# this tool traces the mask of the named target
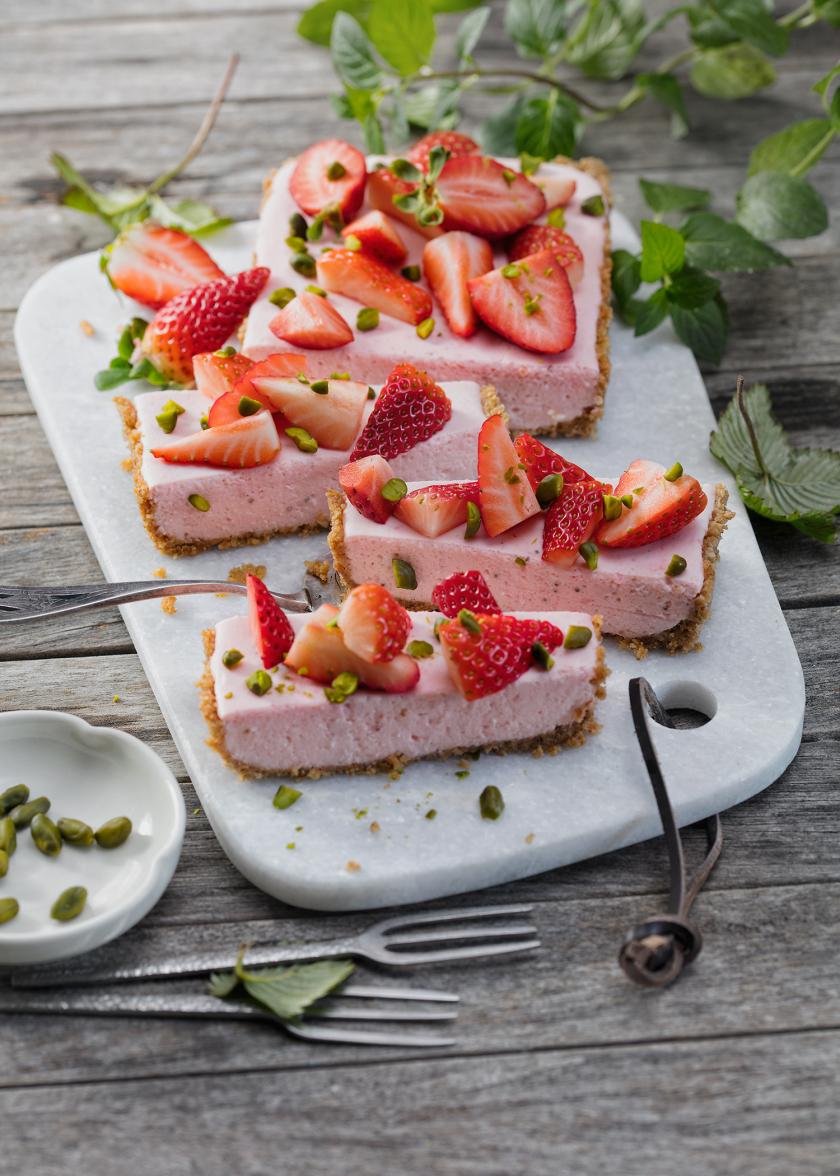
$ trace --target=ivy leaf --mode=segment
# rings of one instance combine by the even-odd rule
[[[194,236],[207,235],[231,224],[233,219],[226,217],[221,217],[207,204],[198,200],[185,199],[169,204],[156,193],[149,200],[149,216],[164,227],[178,228]]]
[[[760,240],[773,240],[810,237],[822,232],[828,227],[828,213],[824,202],[819,194],[806,180],[778,172],[764,171],[749,177],[736,196],[736,215],[738,222]]]
[[[741,225],[727,221],[711,212],[695,212],[687,219],[680,230],[685,241],[686,261],[702,270],[751,272],[791,263],[784,255],[753,236]]]
[[[640,260],[627,250],[617,250],[612,252],[612,272],[611,276],[612,288],[620,313],[624,318],[624,312],[641,283]]]
[[[543,160],[550,160],[559,154],[572,156],[576,148],[580,118],[578,106],[556,90],[551,90],[546,97],[533,97],[526,101],[518,118],[515,134],[515,146],[517,155],[524,153]]]
[[[749,508],[770,519],[790,523],[812,537],[828,543],[836,538],[836,516],[840,511],[840,453],[825,449],[798,449],[791,446],[783,429],[774,416],[768,391],[765,385],[755,385],[742,394],[743,411],[736,396],[727,407],[711,437],[710,448],[713,455],[731,470],[736,479],[741,497]],[[756,454],[744,412],[751,423],[760,457]]]
[[[382,75],[375,59],[370,41],[364,31],[356,20],[345,12],[339,11],[335,16],[332,27],[330,46],[333,64],[339,78],[348,89],[359,90],[375,90],[382,84]]]
[[[728,317],[723,299],[719,296],[697,307],[685,307],[671,301],[669,311],[673,327],[679,339],[689,347],[698,359],[717,365],[722,361],[728,334]]]
[[[788,47],[788,31],[775,20],[770,9],[765,5],[764,0],[711,0],[711,4],[720,19],[732,28],[738,37],[766,53],[776,56],[782,55]]]
[[[667,294],[664,288],[658,288],[646,301],[640,302],[636,301],[633,310],[636,337],[640,337],[652,331],[663,322],[668,312]]]
[[[773,83],[776,76],[773,66],[759,50],[748,44],[740,43],[717,48],[704,50],[692,67],[690,79],[695,90],[706,96],[719,99],[738,99],[748,96]]]
[[[646,203],[655,213],[665,213],[673,211],[686,211],[705,208],[710,200],[710,194],[708,190],[662,182],[655,182],[640,178],[639,184]]]
[[[456,55],[459,62],[464,63],[471,61],[473,52],[483,32],[491,13],[491,9],[485,6],[474,9],[462,20],[455,38]]]
[[[544,59],[554,54],[562,41],[565,29],[565,17],[564,4],[554,0],[508,0],[505,15],[505,30],[514,42],[519,55],[525,58],[537,58]]]
[[[334,960],[321,960],[314,963],[281,968],[262,969],[256,972],[247,972],[238,960],[235,974],[242,983],[248,995],[266,1007],[276,1016],[285,1020],[300,1017],[314,1003],[327,995],[348,978],[355,968],[350,961]]]
[[[640,0],[590,0],[584,13],[567,40],[565,54],[567,60],[579,66],[586,75],[599,79],[616,80],[624,76],[646,37],[644,12]]]
[[[673,277],[667,287],[668,301],[684,309],[697,309],[716,297],[720,289],[720,283],[714,278],[700,270],[686,266]]]
[[[685,258],[685,244],[681,233],[667,225],[650,221],[641,221],[642,252],[641,259],[641,278],[643,282],[653,282],[677,272],[682,268]]]
[[[764,171],[776,171],[790,174],[795,171],[799,174],[810,169],[821,157],[831,142],[834,134],[830,120],[826,118],[816,118],[797,122],[762,140],[754,149],[750,157],[748,176]]]
[[[485,120],[479,129],[479,138],[483,151],[489,155],[506,156],[516,155],[517,149],[516,144],[518,123],[525,104],[525,98],[520,95],[496,115]]]
[[[673,138],[683,138],[689,131],[688,117],[682,89],[676,77],[671,74],[643,73],[636,76],[636,84],[671,111],[671,133]]]
[[[329,47],[334,18],[339,11],[347,13],[355,17],[364,28],[370,9],[370,0],[323,0],[313,5],[302,14],[297,26],[297,34],[313,43]]]
[[[426,0],[372,0],[367,27],[372,42],[385,59],[404,77],[415,73],[428,62],[435,42],[435,26],[431,11]]]
[[[819,95],[823,103],[824,108],[828,111],[828,96],[831,85],[834,80],[840,73],[840,62],[839,62],[812,86],[812,90]]]
[[[714,11],[707,7],[698,5],[689,7],[687,14],[689,22],[692,40],[697,47],[708,48],[715,48],[734,43],[740,39],[730,24],[719,17]]]

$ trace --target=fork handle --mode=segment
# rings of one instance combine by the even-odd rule
[[[12,992],[0,994],[0,1013],[118,1016],[193,1017],[213,1019],[272,1019],[270,1015],[251,1005],[223,1000],[205,993],[170,993],[153,994],[82,992],[56,994],[45,992],[18,994]]]

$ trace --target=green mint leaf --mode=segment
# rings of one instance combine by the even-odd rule
[[[322,2],[314,4],[302,14],[297,26],[297,32],[303,38],[325,47],[330,46],[332,28],[335,16],[339,11],[347,13],[355,17],[364,28],[370,8],[370,0],[322,0]]]
[[[773,66],[761,52],[748,44],[739,43],[719,48],[704,50],[691,69],[690,80],[695,90],[708,97],[733,100],[746,97],[773,83],[776,76]]]
[[[812,86],[812,90],[819,95],[823,104],[824,108],[827,112],[829,108],[829,93],[834,79],[840,76],[840,62],[834,66],[827,73]]]
[[[665,213],[673,211],[688,211],[708,207],[711,193],[707,190],[662,182],[655,182],[640,178],[639,185],[648,207],[656,213]]]
[[[635,335],[639,337],[649,333],[663,322],[668,312],[667,294],[663,287],[653,293],[645,302],[636,302],[633,308]]]
[[[94,377],[94,383],[96,388],[101,391],[108,391],[118,387],[130,379],[130,372],[124,368],[110,368],[98,371]]]
[[[375,113],[371,113],[362,120],[362,128],[366,151],[372,154],[384,154],[386,146],[381,122]]]
[[[482,148],[488,155],[511,156],[517,153],[516,139],[519,120],[526,104],[524,97],[519,96],[496,115],[485,120],[479,129],[479,137]]]
[[[817,18],[835,26],[840,26],[840,0],[811,0],[811,6]]]
[[[449,129],[457,124],[457,102],[461,87],[457,80],[446,80],[440,83],[426,85],[404,96],[405,113],[410,125],[422,130],[437,129]]]
[[[491,8],[484,6],[475,9],[462,20],[455,38],[455,48],[458,61],[462,63],[467,63],[472,60],[473,51],[477,45],[484,30],[491,13]]]
[[[518,53],[521,57],[544,59],[554,54],[562,41],[565,29],[565,16],[564,5],[556,0],[508,0],[505,13],[505,30],[514,42]]]
[[[676,77],[671,74],[643,73],[636,76],[636,84],[667,108],[671,113],[671,133],[673,138],[683,138],[689,131],[688,117],[682,88]]]
[[[208,983],[208,990],[211,995],[221,998],[229,996],[239,984],[239,978],[234,971],[225,973],[211,973]]]
[[[638,258],[626,250],[617,250],[612,253],[612,269],[611,278],[612,288],[619,311],[623,315],[624,308],[628,305],[641,284],[640,262]]]
[[[764,385],[755,385],[743,393],[743,404],[753,428],[761,457],[761,464],[756,455],[745,419],[735,397],[728,405],[711,437],[710,448],[713,455],[731,470],[736,479],[741,496],[749,508],[770,519],[791,523],[803,532],[823,541],[832,541],[836,533],[835,517],[840,511],[840,453],[823,449],[796,449],[791,446],[782,427],[774,417],[768,391]]]
[[[332,27],[330,47],[333,64],[339,78],[348,89],[357,90],[373,90],[379,88],[382,81],[382,74],[375,60],[371,44],[366,34],[357,21],[347,13],[339,11],[335,15]]]
[[[238,963],[236,973],[249,995],[282,1019],[293,1019],[304,1014],[311,1005],[327,995],[348,978],[355,968],[350,961],[334,960],[321,960],[314,963],[276,969],[262,969],[256,972],[248,972]]]
[[[554,89],[543,97],[534,97],[527,100],[521,110],[515,131],[515,146],[517,154],[525,153],[543,160],[550,160],[559,154],[570,156],[574,154],[581,122],[577,105]]]
[[[429,61],[435,41],[435,28],[432,13],[426,0],[372,0],[367,28],[373,44],[386,60],[403,76],[413,75]]]
[[[737,42],[740,38],[729,23],[723,20],[711,9],[704,5],[689,8],[687,12],[692,40],[696,46],[703,48],[716,48]]]
[[[587,76],[605,80],[617,80],[624,76],[647,36],[643,5],[637,0],[590,0],[568,37],[565,48],[565,58],[580,68]]]
[[[830,120],[826,118],[817,118],[797,122],[766,138],[757,145],[750,156],[748,175],[753,175],[763,171],[772,171],[801,174],[811,168],[820,158],[831,142],[834,134]]]
[[[806,180],[778,172],[764,171],[749,177],[736,196],[736,216],[739,223],[761,241],[811,237],[822,232],[828,227],[828,213],[822,197]]]
[[[711,212],[697,212],[690,215],[680,230],[685,241],[686,261],[702,270],[751,272],[791,263],[784,255],[753,236],[741,225],[729,222]]]
[[[149,200],[149,216],[163,226],[177,228],[194,236],[210,234],[230,225],[233,219],[219,216],[210,205],[200,201],[184,199],[171,204],[155,193]]]
[[[643,282],[654,282],[668,275],[676,273],[682,268],[685,258],[685,243],[680,232],[664,224],[650,221],[641,221],[642,250],[641,261],[641,278]]]
[[[718,365],[722,359],[728,335],[728,317],[724,301],[719,296],[703,305],[695,307],[682,306],[674,302],[669,303],[669,311],[673,327],[679,339],[688,346],[699,360]]]
[[[720,283],[714,278],[700,270],[685,266],[682,270],[672,278],[667,290],[669,302],[686,309],[697,309],[713,299],[719,293]]]
[[[731,27],[740,38],[764,52],[774,56],[781,56],[788,47],[788,30],[777,23],[764,0],[711,0],[711,6],[721,20]]]

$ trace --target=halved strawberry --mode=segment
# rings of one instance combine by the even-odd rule
[[[478,436],[478,481],[482,521],[488,536],[493,537],[517,525],[541,510],[531,485],[520,466],[518,456],[502,415],[494,414],[484,421]]]
[[[258,393],[269,400],[274,410],[280,411],[292,425],[305,429],[324,449],[349,450],[360,429],[368,393],[368,385],[342,380],[322,380],[309,384],[296,379],[281,378],[251,373],[250,382]]]
[[[462,229],[487,238],[505,237],[529,224],[545,211],[545,198],[539,188],[523,175],[504,166],[491,158],[471,154],[447,160],[436,184],[439,200],[444,212],[444,229]]]
[[[255,363],[251,360],[252,366],[246,374],[248,378],[241,378],[233,385],[233,390],[241,395],[252,395],[254,390],[250,380],[251,375],[258,377],[277,378],[291,378],[307,374],[307,358],[305,354],[289,353],[275,353]]]
[[[596,541],[606,547],[632,547],[644,545],[666,538],[682,529],[704,510],[707,504],[706,495],[696,478],[683,474],[671,480],[665,477],[665,468],[652,462],[636,461],[625,471],[616,488],[615,495],[620,498],[625,493],[633,494],[634,502],[631,508],[624,507],[619,518],[603,523],[596,536]]]
[[[537,173],[533,181],[543,193],[546,204],[546,212],[558,207],[565,207],[571,201],[576,189],[576,181],[572,178],[563,178],[558,176],[542,175]]]
[[[524,466],[526,475],[534,490],[546,476],[559,473],[567,483],[589,480],[595,480],[583,468],[566,459],[543,443],[527,433],[523,433],[515,438],[514,445],[520,463]]]
[[[246,580],[250,628],[262,660],[263,666],[267,669],[280,664],[294,641],[294,632],[286,615],[262,580],[249,573]]]
[[[574,287],[580,282],[584,271],[584,256],[578,245],[568,233],[548,225],[529,225],[514,236],[507,249],[509,260],[516,261],[546,250],[550,250],[558,262],[565,270],[570,283]]]
[[[426,486],[412,491],[396,504],[395,516],[414,530],[430,538],[434,538],[467,521],[468,501],[478,505],[478,482],[465,482]]]
[[[254,365],[254,361],[242,353],[225,348],[218,351],[202,353],[193,357],[193,371],[197,389],[210,399],[214,401],[233,388],[237,381]]]
[[[387,167],[383,166],[369,173],[367,181],[367,199],[373,208],[385,213],[409,227],[422,236],[429,239],[442,235],[443,230],[439,226],[431,225],[425,226],[420,224],[412,212],[402,210],[394,204],[394,197],[412,192],[417,188],[417,184],[397,178]]]
[[[429,156],[432,149],[437,146],[442,147],[449,152],[450,159],[479,152],[479,145],[468,136],[455,130],[443,130],[432,132],[422,137],[411,149],[406,156],[409,160],[424,171],[428,171]]]
[[[190,384],[193,380],[193,357],[201,353],[219,350],[240,324],[267,281],[270,271],[265,267],[258,267],[230,277],[219,278],[185,291],[169,301],[159,310],[146,329],[141,346],[143,355],[169,380],[181,384]]]
[[[470,296],[474,309],[487,326],[522,348],[541,353],[556,353],[568,350],[574,342],[576,331],[576,316],[574,298],[567,275],[549,249],[471,280],[468,284]]]
[[[368,663],[388,662],[402,652],[410,632],[412,623],[409,614],[383,586],[372,583],[355,586],[341,605],[338,615],[338,623],[346,647]]]
[[[390,264],[400,265],[407,259],[408,251],[394,224],[387,215],[378,209],[374,209],[346,226],[342,231],[342,235],[345,239],[354,235],[359,241],[363,250]]]
[[[436,585],[431,594],[431,603],[448,618],[457,617],[460,611],[465,608],[476,614],[500,614],[501,610],[483,576],[477,569],[453,574]]]
[[[467,283],[471,279],[481,276],[493,268],[493,250],[487,240],[465,232],[453,231],[428,242],[424,247],[423,258],[424,275],[440,305],[451,329],[455,334],[466,338],[474,334],[478,326],[478,321],[471,302]]]
[[[275,411],[269,399],[251,386],[247,386],[249,390],[245,393],[241,393],[234,389],[224,393],[214,401],[209,410],[207,416],[208,427],[213,428],[239,420],[246,416],[252,415],[259,410],[252,407],[255,401],[271,412]],[[275,424],[279,427],[286,426],[275,420]]]
[[[113,285],[127,296],[157,310],[175,296],[196,286],[224,276],[224,272],[194,238],[178,229],[168,228],[149,221],[129,226],[103,252],[102,267]]]
[[[361,205],[364,195],[366,179],[366,165],[364,155],[344,140],[332,139],[319,142],[310,147],[299,156],[289,182],[290,193],[302,211],[309,216],[316,216],[335,207],[345,221],[353,217]]]
[[[248,468],[268,463],[279,453],[280,444],[274,421],[269,413],[260,411],[251,416],[242,417],[237,421],[204,430],[164,446],[151,449],[152,455],[168,462],[182,464],[205,464],[228,468]]]
[[[451,419],[452,405],[445,393],[426,372],[421,372],[410,364],[400,364],[391,372],[357,441],[351,456],[351,461],[372,454],[378,454],[389,460],[409,450],[441,429]]]
[[[603,517],[603,486],[594,480],[566,483],[561,493],[550,506],[546,514],[543,533],[542,559],[562,567],[569,567],[577,560],[580,546],[593,537]]]
[[[319,257],[317,264],[318,281],[327,291],[343,295],[397,319],[416,325],[431,315],[433,307],[432,300],[427,291],[393,271],[375,258],[362,252],[345,249],[333,249]],[[300,299],[299,295],[286,309],[293,306]]]
[[[269,328],[274,335],[293,345],[318,350],[323,350],[344,346],[353,341],[354,333],[341,314],[325,298],[307,291],[302,291],[280,311],[269,323]]]
[[[382,493],[382,487],[394,477],[391,467],[383,457],[375,454],[351,461],[339,470],[339,483],[349,501],[360,514],[375,522],[383,524],[387,522],[395,508],[395,502],[385,499]]]
[[[562,632],[548,622],[537,622],[538,628],[533,623],[503,614],[491,615],[472,616],[467,626],[459,619],[448,620],[438,629],[442,650],[453,682],[467,701],[473,701],[496,693],[521,677],[533,664],[532,646],[538,640],[549,649],[556,648],[562,641]]]
[[[346,646],[341,631],[336,625],[330,626],[329,622],[337,620],[339,610],[332,604],[323,604],[297,634],[290,650],[286,655],[284,664],[305,676],[326,684],[331,683],[338,674],[346,672],[355,674],[364,686],[393,693],[402,693],[413,689],[421,676],[418,662],[408,655],[400,653],[389,661],[372,663],[365,661]]]

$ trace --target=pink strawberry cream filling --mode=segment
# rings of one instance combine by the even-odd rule
[[[245,615],[220,621],[215,630],[215,649],[210,661],[217,712],[223,727],[227,756],[258,770],[281,773],[304,769],[342,768],[380,762],[395,754],[414,759],[453,749],[477,747],[487,743],[530,739],[579,720],[595,695],[599,641],[596,635],[580,649],[557,648],[550,671],[533,668],[498,693],[468,703],[455,688],[433,630],[440,613],[412,612],[409,639],[429,642],[434,654],[419,661],[420,678],[412,692],[393,694],[360,688],[339,705],[328,702],[323,686],[282,666],[271,672],[273,688],[258,697],[244,684],[250,674],[263,667]],[[551,622],[566,633],[572,625],[594,628],[591,616],[580,612],[521,613]],[[234,669],[223,666],[223,653],[233,647],[245,655]],[[308,616],[290,615],[289,619],[296,632],[308,621]]]
[[[483,531],[467,541],[460,526],[430,541],[392,516],[386,524],[373,523],[346,503],[344,511],[344,555],[353,581],[382,583],[402,602],[429,603],[434,586],[455,572],[476,569],[482,573],[501,609],[577,608],[602,616],[603,632],[630,638],[653,636],[667,631],[691,615],[704,582],[703,546],[715,499],[715,487],[703,486],[709,501],[704,511],[678,533],[645,546],[599,550],[597,567],[591,571],[581,558],[567,569],[541,559],[544,517],[542,513],[491,539]],[[418,582],[415,590],[396,587],[391,562],[395,556],[412,564]],[[675,553],[684,557],[687,566],[680,576],[665,575]],[[409,484],[410,491],[429,483]]]
[[[356,372],[359,378],[382,383],[396,363],[407,362],[434,372],[437,380],[472,380],[495,385],[510,414],[512,428],[539,429],[574,420],[596,403],[600,372],[597,350],[597,329],[602,299],[600,274],[605,248],[604,217],[583,214],[580,203],[603,190],[593,176],[568,165],[543,163],[535,178],[537,182],[547,178],[574,179],[577,188],[565,212],[565,230],[575,239],[584,256],[583,276],[574,290],[577,330],[574,342],[566,352],[543,356],[522,349],[481,326],[472,338],[460,338],[450,331],[439,304],[433,308],[435,327],[428,339],[419,338],[413,325],[382,314],[377,329],[358,333],[351,344],[324,352],[309,352],[312,373],[344,368]],[[313,279],[300,277],[289,263],[295,255],[285,243],[290,216],[298,210],[288,188],[295,161],[286,162],[275,174],[260,217],[255,264],[269,267],[272,275],[249,313],[243,350],[258,360],[278,350],[278,340],[268,327],[278,310],[267,298],[278,286],[302,289]],[[421,265],[425,239],[401,222],[394,223],[409,252],[407,264]],[[361,304],[333,293],[329,300],[353,327]],[[501,246],[495,250],[495,266],[504,265],[508,259]],[[326,229],[321,244],[334,244],[331,231]],[[519,169],[517,160],[500,160],[509,167]],[[371,210],[366,200],[359,215]],[[376,161],[376,156],[367,162],[370,169]],[[317,257],[318,245],[310,250]],[[536,223],[546,222],[546,213]]]
[[[349,450],[318,449],[315,453],[302,452],[281,430],[279,455],[267,464],[247,469],[230,469],[201,464],[174,464],[152,455],[151,449],[168,445],[201,429],[200,419],[211,403],[196,390],[153,391],[134,398],[143,448],[141,473],[147,487],[157,529],[170,540],[184,542],[216,542],[251,534],[265,534],[327,523],[326,489],[337,487],[339,468],[349,460]],[[468,381],[443,386],[452,404],[452,417],[438,432],[391,461],[394,474],[406,480],[430,477],[433,471],[446,470],[452,477],[475,467],[475,437],[485,417],[478,385]],[[184,409],[171,433],[166,434],[155,418],[173,397]],[[197,495],[210,509],[198,509],[189,499]],[[371,400],[362,421],[366,421],[375,402]]]

